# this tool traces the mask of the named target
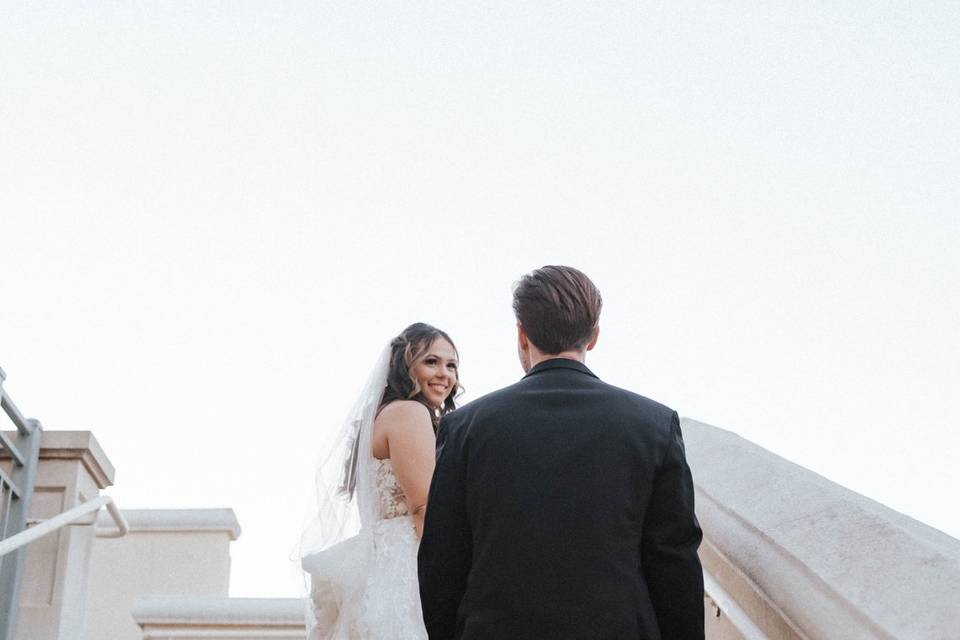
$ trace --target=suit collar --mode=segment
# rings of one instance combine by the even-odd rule
[[[588,375],[597,378],[597,376],[584,364],[575,360],[564,358],[554,358],[540,362],[527,372],[524,378],[552,369],[571,369]]]

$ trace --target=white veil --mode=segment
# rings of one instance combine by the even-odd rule
[[[301,535],[300,553],[302,569],[310,575],[311,585],[307,616],[309,640],[340,637],[338,629],[349,628],[350,620],[344,618],[349,609],[343,603],[355,602],[368,572],[373,550],[373,541],[370,529],[378,513],[371,443],[372,426],[386,386],[391,349],[389,343],[381,353],[359,396],[327,453],[317,468],[316,477],[318,513]]]

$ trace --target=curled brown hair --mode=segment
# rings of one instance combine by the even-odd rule
[[[426,323],[414,323],[406,328],[389,343],[391,348],[389,370],[383,396],[378,408],[378,412],[389,403],[396,400],[415,400],[422,403],[429,409],[435,431],[443,416],[456,408],[455,399],[463,390],[459,383],[459,374],[453,390],[446,398],[443,405],[438,409],[431,406],[423,395],[419,384],[411,370],[425,358],[431,345],[439,338],[447,340],[457,353],[456,347],[447,333]]]
[[[572,267],[548,265],[523,276],[514,288],[513,307],[517,319],[532,343],[544,354],[557,354],[566,351],[583,349],[589,341],[598,325],[602,304],[600,292],[591,280],[582,272]]]

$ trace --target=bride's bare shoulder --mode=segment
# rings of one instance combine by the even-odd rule
[[[374,428],[387,429],[412,423],[419,424],[423,423],[432,424],[428,408],[420,402],[413,400],[395,400],[383,407],[376,418]]]
[[[391,443],[401,442],[411,438],[417,438],[420,433],[433,433],[432,423],[428,408],[420,402],[411,400],[397,400],[391,402],[381,409],[373,424],[372,445],[374,457],[382,459],[391,457],[390,453]]]

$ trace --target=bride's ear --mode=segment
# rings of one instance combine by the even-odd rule
[[[591,351],[595,346],[599,337],[600,329],[598,325],[593,331],[593,335],[589,342],[587,343],[586,347],[586,351]]]

